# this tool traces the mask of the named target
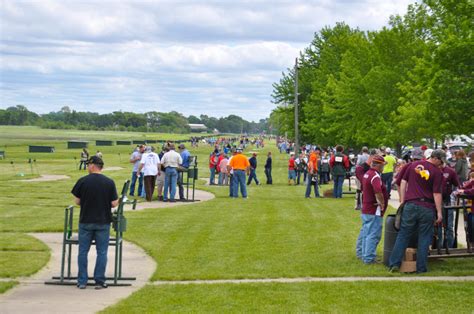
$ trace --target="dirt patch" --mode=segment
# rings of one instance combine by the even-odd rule
[[[68,179],[70,179],[70,177],[65,175],[42,175],[38,178],[31,179],[25,180],[21,180],[19,181],[28,182],[37,182],[54,181]]]

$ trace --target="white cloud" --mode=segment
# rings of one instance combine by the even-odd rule
[[[228,115],[237,113],[248,119],[258,119],[268,116],[273,106],[270,102],[271,84],[279,80],[281,72],[292,66],[299,51],[308,45],[316,32],[326,25],[333,25],[338,21],[344,21],[351,26],[363,29],[377,29],[386,24],[390,14],[405,13],[409,0],[393,1],[366,0],[362,1],[337,0],[303,1],[114,1],[61,1],[57,0],[27,1],[0,0],[0,94],[0,106],[5,107],[22,103],[41,112],[57,110],[66,103],[77,110],[108,112],[119,109],[143,112],[150,110],[175,110],[188,114]]]

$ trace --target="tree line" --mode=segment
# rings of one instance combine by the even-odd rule
[[[204,124],[210,133],[217,129],[220,133],[253,133],[270,132],[269,128],[268,119],[262,119],[257,122],[250,122],[236,115],[230,115],[226,117],[217,118],[204,115],[198,117],[193,115],[186,117],[180,113],[174,111],[167,113],[154,111],[143,113],[139,113],[116,111],[111,113],[103,114],[91,112],[80,112],[73,110],[67,106],[63,107],[58,111],[45,114],[38,114],[29,110],[24,105],[19,105],[0,110],[0,125],[35,125],[43,128],[60,129],[106,130],[150,132],[179,133],[183,134],[192,132],[188,123],[197,124]]]
[[[409,6],[404,16],[390,16],[389,26],[377,31],[365,32],[340,22],[333,27],[326,27],[316,33],[310,45],[300,53],[298,65],[300,141],[327,145],[341,143],[354,147],[388,145],[400,149],[401,145],[415,142],[440,140],[449,135],[474,133],[474,24],[474,3],[469,0],[426,0]],[[272,101],[279,106],[270,114],[270,124],[282,134],[287,133],[290,138],[294,138],[294,93],[295,71],[292,67],[283,73],[281,79],[273,85]]]

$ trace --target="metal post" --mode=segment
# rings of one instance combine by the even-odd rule
[[[294,147],[295,155],[296,157],[299,153],[299,144],[298,115],[298,58],[296,58],[295,63],[295,71],[294,75],[295,83],[295,89],[294,93],[295,97],[294,99],[295,115],[295,143]]]

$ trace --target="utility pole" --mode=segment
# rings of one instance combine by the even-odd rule
[[[299,130],[298,123],[298,58],[296,58],[295,63],[294,77],[295,81],[295,89],[294,93],[295,97],[294,100],[294,104],[295,114],[294,112],[295,120],[295,140],[294,147],[295,155],[296,157],[299,153],[299,133],[298,128]]]

